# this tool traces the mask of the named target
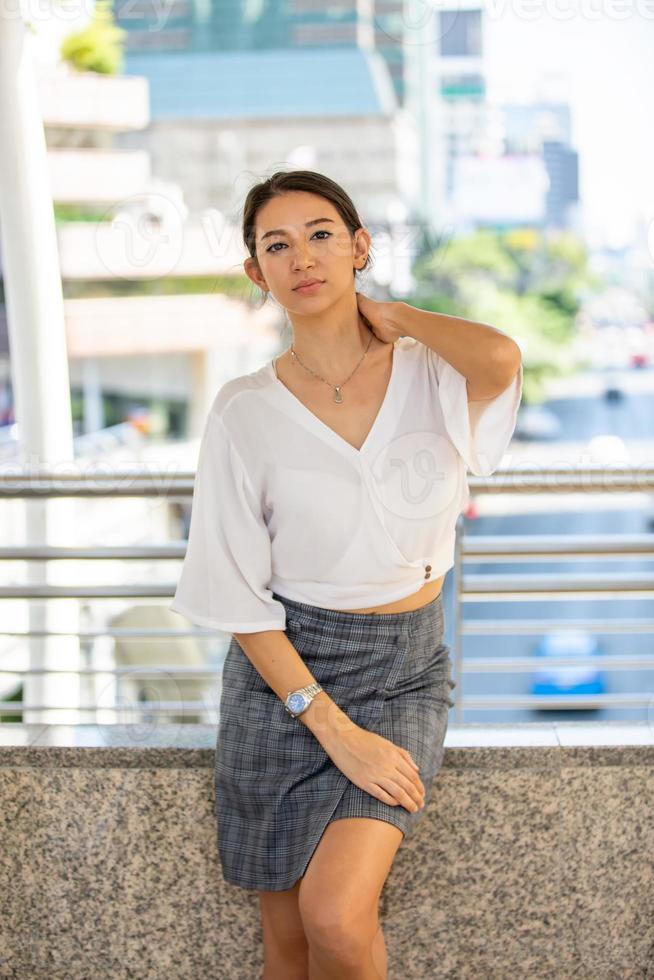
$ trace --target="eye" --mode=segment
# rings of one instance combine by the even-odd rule
[[[266,248],[266,251],[269,252],[277,251],[276,246],[278,245],[282,245],[286,248],[285,243],[281,242],[277,242]],[[319,229],[311,236],[312,238],[316,235],[323,235],[327,236],[327,238],[331,237],[331,233],[323,229]],[[325,239],[319,239],[322,240],[327,240]]]

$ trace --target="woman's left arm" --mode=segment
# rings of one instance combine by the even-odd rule
[[[518,372],[521,361],[520,347],[513,339],[490,325],[454,316],[419,309],[403,302],[388,302],[387,307],[387,322],[399,330],[400,335],[409,335],[433,350],[447,361],[467,379],[468,401],[487,400],[496,396],[508,387]]]
[[[392,342],[402,336],[411,336],[438,354],[467,379],[468,401],[480,401],[492,399],[508,387],[516,376],[522,360],[520,347],[513,339],[492,326],[463,318],[419,309],[401,301],[380,302],[356,292],[359,309],[378,338],[386,342]]]

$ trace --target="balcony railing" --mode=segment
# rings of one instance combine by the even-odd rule
[[[532,656],[464,656],[463,637],[539,635],[552,629],[551,618],[519,619],[514,618],[464,619],[464,603],[548,600],[653,598],[654,576],[650,571],[578,573],[572,572],[464,574],[465,563],[493,563],[591,560],[652,560],[654,553],[652,534],[556,535],[467,535],[463,515],[457,522],[453,585],[452,660],[456,688],[452,695],[455,719],[460,721],[466,708],[501,710],[543,707],[543,697],[524,694],[461,695],[462,674],[530,672],[543,666],[543,658]],[[0,498],[49,500],[59,497],[165,497],[167,502],[192,497],[194,478],[193,472],[161,476],[145,470],[130,469],[110,474],[63,474],[52,471],[0,475]],[[491,478],[467,477],[472,494],[651,493],[654,489],[654,467],[610,469],[550,469],[527,473],[518,469],[497,471]],[[0,662],[0,682],[9,677],[74,675],[81,679],[94,677],[137,678],[142,688],[144,678],[157,677],[181,687],[192,679],[206,678],[205,687],[219,674],[216,662],[187,663],[183,654],[176,663],[133,662],[128,666],[98,666],[92,663],[64,667],[28,665],[19,671]],[[187,542],[176,541],[163,544],[79,547],[32,545],[0,548],[0,561],[107,560],[182,560]],[[30,583],[0,586],[0,599],[172,599],[177,575],[171,575],[170,581],[63,585]],[[212,629],[173,629],[163,621],[170,612],[162,605],[162,628],[122,628],[110,624],[100,629],[66,631],[32,628],[21,631],[6,629],[6,616],[0,622],[0,636],[39,642],[50,637],[76,637],[86,645],[102,637],[120,640],[175,640],[221,636]],[[547,707],[576,708],[584,707],[654,708],[654,694],[643,685],[633,692],[584,695],[547,696]],[[79,712],[86,722],[114,710],[124,721],[124,705],[81,704],[56,706],[1,699],[0,714],[4,716],[61,710]],[[642,634],[654,632],[653,619],[593,617],[561,620],[565,628],[604,633]],[[206,720],[206,702],[181,698],[155,701],[143,697],[140,691],[138,716],[181,714],[186,721]],[[654,671],[654,653],[627,653],[596,658],[603,671]],[[556,657],[556,667],[579,667],[580,659]]]

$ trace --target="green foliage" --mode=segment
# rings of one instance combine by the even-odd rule
[[[24,688],[21,682],[9,695],[5,694],[2,700],[6,703],[16,702],[21,703],[24,699]],[[6,712],[0,714],[0,723],[4,724],[9,723],[21,723],[23,720],[23,714],[16,712],[12,713]]]
[[[446,242],[418,257],[413,272],[418,285],[413,300],[420,308],[463,317],[492,325],[520,343],[523,357],[525,403],[542,399],[544,383],[549,376],[571,373],[579,366],[572,352],[576,320],[583,298],[600,284],[588,272],[585,245],[570,232],[542,232],[531,227],[498,231],[482,229]]]
[[[472,280],[489,278],[510,288],[516,280],[516,266],[509,253],[501,248],[494,233],[482,229],[473,235],[449,240],[442,249],[433,251],[424,257],[418,265],[417,272],[418,277],[431,279],[446,295],[457,295],[457,278],[462,271]]]
[[[83,221],[93,223],[109,220],[111,216],[107,217],[107,210],[105,205],[102,209],[94,208],[90,205],[72,203],[54,202],[54,215],[56,224],[64,224],[68,222],[79,222]]]
[[[114,20],[111,0],[97,0],[90,25],[82,31],[66,36],[60,47],[60,54],[63,60],[69,63],[78,71],[91,71],[103,74],[116,74],[123,70],[123,43],[127,31],[117,26]]]
[[[247,303],[249,299],[248,286],[251,282],[245,274],[234,275],[192,276],[162,276],[146,279],[69,280],[63,281],[64,298],[93,298],[115,296],[131,296],[216,294],[225,295]]]

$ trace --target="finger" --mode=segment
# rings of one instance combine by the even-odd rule
[[[411,778],[398,771],[395,781],[400,790],[400,795],[395,794],[402,804],[406,806],[408,802],[410,810],[414,811],[422,807],[424,800],[424,795],[420,792],[418,788]]]
[[[379,784],[373,784],[368,791],[379,800],[393,806],[399,805],[396,798]]]
[[[398,781],[390,778],[383,780],[383,787],[396,802],[412,813],[416,812],[420,809],[420,805]]]
[[[412,766],[419,772],[419,767],[410,754],[407,750],[403,749],[401,751],[403,755]]]
[[[402,774],[402,776],[408,780],[410,785],[414,787],[421,801],[424,800],[425,792],[425,787],[420,778],[412,767],[411,769],[405,768],[403,764],[401,764],[397,767],[397,771]]]
[[[401,805],[413,811],[419,807],[419,801],[412,796],[410,790],[411,782],[396,771],[397,772],[384,776],[380,776],[376,781],[377,785],[395,801]]]

